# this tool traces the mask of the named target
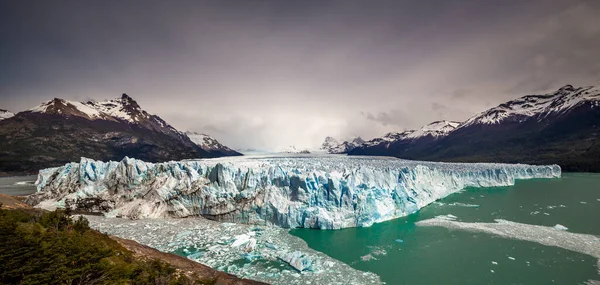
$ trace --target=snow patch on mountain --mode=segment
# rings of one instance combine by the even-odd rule
[[[7,110],[1,109],[0,110],[0,120],[2,120],[10,118],[14,116],[14,113],[11,112]]]
[[[113,99],[100,102],[90,101],[86,102],[85,105],[113,117],[115,117],[128,122],[133,123],[148,119],[152,116],[145,111],[140,108],[140,107],[132,98],[125,94],[120,98]]]
[[[435,138],[442,137],[447,135],[461,124],[460,122],[448,121],[444,120],[442,121],[436,121],[429,124],[413,132],[411,132],[405,135],[405,138],[412,139],[420,138],[422,137],[431,136]]]
[[[375,138],[365,142],[361,146],[365,147],[369,147],[383,145],[387,148],[389,147],[391,143],[401,140],[403,140],[407,139],[408,135],[412,134],[416,130],[408,130],[399,133],[397,132],[392,132],[388,133],[382,137],[378,138]]]
[[[209,135],[197,132],[191,132],[189,131],[184,133],[191,139],[192,143],[193,142],[200,147],[205,150],[210,152],[215,151],[235,152],[231,149],[225,146],[215,139],[210,136]]]

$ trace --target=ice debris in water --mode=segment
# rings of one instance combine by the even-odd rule
[[[456,202],[448,204],[448,205],[452,206],[467,207],[472,208],[476,208],[480,206],[475,204],[462,203],[458,202]]]
[[[134,220],[96,216],[86,216],[91,227],[105,233],[133,240],[161,251],[178,254],[216,269],[242,277],[273,284],[329,284],[382,284],[378,276],[372,273],[359,271],[320,252],[310,249],[304,241],[289,234],[286,229],[251,225],[221,223],[200,218],[174,219],[148,219]]]
[[[286,262],[296,269],[297,270],[301,272],[303,271],[310,270],[312,265],[312,260],[310,257],[303,253],[299,251],[294,251],[294,252],[282,254],[279,258]]]
[[[368,247],[371,251],[370,253],[363,256],[361,256],[361,260],[364,261],[376,260],[378,259],[374,256],[385,255],[387,255],[387,252],[384,247],[376,246],[368,246]]]
[[[517,164],[461,163],[444,163],[413,161],[392,158],[324,155],[293,157],[275,156],[222,158],[149,163],[127,157],[119,162],[103,162],[84,158],[78,163],[70,163],[64,166],[41,170],[36,183],[39,192],[29,197],[28,203],[37,204],[45,201],[67,207],[99,212],[113,217],[148,218],[203,216],[220,221],[253,224],[267,223],[287,228],[297,227],[327,229],[369,226],[376,223],[408,215],[437,200],[467,187],[513,186],[515,179],[548,178],[560,177],[561,171],[559,165],[539,166]],[[43,203],[39,206],[50,206]]]
[[[458,217],[451,214],[446,214],[448,215],[442,215],[436,216],[436,218],[449,220],[453,220],[451,221],[458,219]]]
[[[561,230],[565,231],[569,229],[568,228],[560,224],[556,224],[553,228],[557,230]]]
[[[600,239],[594,235],[575,233],[561,230],[557,230],[553,227],[525,224],[500,219],[496,219],[494,223],[469,223],[445,219],[441,217],[435,217],[435,218],[419,221],[415,224],[418,226],[439,226],[454,229],[476,232],[482,232],[506,238],[535,242],[544,245],[558,247],[572,251],[588,255],[598,259],[597,264],[600,275]]]
[[[508,259],[513,260],[513,261],[516,260],[514,257],[508,256]]]

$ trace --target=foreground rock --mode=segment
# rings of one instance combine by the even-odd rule
[[[150,218],[201,216],[221,221],[254,224],[271,224],[287,228],[297,227],[327,229],[367,226],[413,213],[436,200],[468,187],[488,187],[513,185],[516,179],[547,178],[561,177],[560,166],[542,166],[495,164],[456,164],[410,161],[391,158],[377,158],[334,156],[308,156],[286,157],[276,156],[253,158],[228,158],[159,163],[155,164],[127,158],[119,162],[102,162],[84,158],[78,163],[70,163],[62,167],[41,170],[36,184],[39,192],[29,197],[28,203],[44,208],[65,207],[103,213],[111,217]]]

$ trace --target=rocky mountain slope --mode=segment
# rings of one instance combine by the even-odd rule
[[[566,171],[600,171],[600,89],[596,86],[576,87],[567,85],[554,92],[542,95],[528,95],[499,105],[474,116],[463,123],[449,122],[435,122],[419,130],[388,134],[382,138],[375,138],[347,153],[353,155],[386,155],[409,159],[462,162],[495,162],[541,164],[559,164]]]
[[[186,134],[178,131],[158,116],[150,114],[141,108],[135,100],[125,94],[119,98],[101,102],[76,102],[56,98],[8,118],[0,121],[0,173],[22,173],[35,172],[40,169],[60,165],[70,161],[77,161],[82,157],[90,157],[106,160],[120,160],[126,156],[133,157],[151,162],[155,162],[193,158],[214,157],[230,154],[204,150],[193,142]]]

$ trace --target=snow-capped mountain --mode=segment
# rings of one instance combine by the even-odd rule
[[[455,129],[462,123],[459,122],[441,120],[443,121],[436,121],[429,124],[419,129],[406,134],[405,138],[410,139],[415,139],[424,137],[429,136],[436,138],[442,137],[447,135]]]
[[[395,132],[388,133],[382,137],[365,141],[359,137],[351,141],[345,141],[341,143],[331,137],[327,137],[321,148],[328,153],[337,154],[349,153],[355,149],[359,148],[378,147],[388,148],[392,144],[401,141],[411,141],[424,138],[429,139],[438,139],[447,135],[455,129],[461,124],[460,122],[448,121],[445,120],[441,121],[435,121],[416,130],[407,130],[399,133]]]
[[[279,153],[296,154],[307,154],[312,153],[307,149],[301,149],[296,147],[296,146],[291,145],[286,148],[280,150]]]
[[[56,98],[0,121],[0,172],[33,172],[41,168],[54,166],[77,160],[83,156],[106,160],[120,160],[125,156],[138,158],[151,162],[232,155],[240,155],[234,151],[208,151],[195,144],[186,134],[177,130],[162,119],[143,110],[136,101],[124,93],[120,98],[99,102],[92,101],[78,102]]]
[[[340,154],[347,153],[357,147],[361,145],[366,142],[362,138],[358,137],[350,141],[345,141],[341,143],[332,137],[327,136],[320,149],[328,153],[333,154]]]
[[[140,107],[136,101],[126,94],[122,94],[120,98],[113,99],[100,102],[91,101],[83,102],[72,101],[56,98],[41,104],[24,112],[60,115],[68,117],[74,116],[84,118],[90,120],[102,120],[132,124],[148,129],[161,132],[169,135],[182,137],[184,135],[168,124],[158,116],[152,115]]]
[[[535,118],[540,120],[548,116],[559,115],[584,104],[591,104],[595,106],[600,106],[600,88],[593,86],[582,87],[576,88],[571,85],[566,85],[555,92],[542,95],[529,95],[507,102],[476,115],[465,122],[462,127],[478,124],[496,124],[504,122],[521,122],[530,118]]]
[[[14,113],[11,112],[3,109],[0,109],[0,120],[2,120],[10,118],[14,116]]]
[[[189,131],[185,133],[191,140],[193,142],[201,148],[206,151],[212,153],[221,153],[225,155],[239,155],[241,154],[222,144],[218,141],[210,136],[209,135],[197,132],[191,132]]]
[[[415,131],[408,131],[401,133],[390,133],[383,137],[371,140],[349,152],[352,155],[379,155],[394,156],[403,158],[442,161],[483,162],[557,163],[567,170],[576,171],[600,171],[600,88],[596,86],[577,87],[566,85],[554,92],[540,95],[528,95],[499,105],[474,116],[463,123],[444,121],[435,122]]]

